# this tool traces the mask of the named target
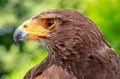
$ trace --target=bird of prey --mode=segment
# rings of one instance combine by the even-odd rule
[[[118,57],[115,52],[112,48],[108,43],[101,32],[98,28],[96,24],[86,17],[77,11],[65,9],[54,9],[56,10],[51,10],[44,12],[32,17],[17,28],[14,34],[13,38],[15,42],[18,40],[34,40],[41,43],[45,47],[48,52],[48,56],[39,64],[34,67],[28,71],[24,78],[25,79],[120,79],[120,62]]]

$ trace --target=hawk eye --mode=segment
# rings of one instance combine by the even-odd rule
[[[49,27],[53,25],[54,24],[54,20],[53,19],[49,19],[47,22],[47,26]]]

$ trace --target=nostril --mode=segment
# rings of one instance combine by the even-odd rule
[[[27,25],[23,25],[23,28],[27,28]]]

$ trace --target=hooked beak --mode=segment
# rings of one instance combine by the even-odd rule
[[[16,41],[19,40],[23,40],[27,39],[27,35],[28,36],[26,31],[21,27],[21,26],[17,28],[14,33],[13,40],[16,45]]]
[[[22,25],[18,27],[14,33],[13,39],[15,44],[16,44],[17,40],[24,40],[29,39],[27,40],[32,40],[36,39],[40,37],[46,37],[49,31],[49,30],[44,28],[43,26],[39,24],[40,23],[35,20],[28,20],[26,21],[22,24]]]

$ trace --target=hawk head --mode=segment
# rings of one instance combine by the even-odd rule
[[[92,51],[94,50],[92,49],[98,48],[104,46],[109,46],[106,42],[103,35],[102,34],[94,23],[89,19],[81,14],[77,12],[72,10],[62,9],[55,9],[57,10],[52,10],[45,12],[39,14],[33,17],[26,21],[21,25],[18,27],[14,34],[14,39],[15,43],[17,40],[34,40],[40,42],[47,48],[49,52],[54,53],[58,51],[61,52],[56,55],[63,57],[64,58],[69,58],[70,53],[73,53],[74,50],[74,54],[72,56],[76,53],[79,52],[84,52],[88,53]],[[79,58],[79,55],[76,54],[75,57]]]
[[[94,23],[89,19],[83,15],[77,12],[72,10],[62,9],[55,9],[57,10],[52,10],[45,12],[39,14],[33,17],[26,21],[20,26],[15,30],[14,37],[13,37],[15,42],[18,40],[34,40],[39,42],[43,44],[47,49],[49,53],[47,58],[39,65],[38,65],[33,68],[26,74],[25,79],[49,79],[47,78],[54,79],[74,79],[72,78],[79,79],[96,79],[100,78],[109,79],[109,78],[114,79],[118,79],[119,72],[118,71],[118,59],[115,53],[111,48],[100,31],[97,27],[95,23]]]

